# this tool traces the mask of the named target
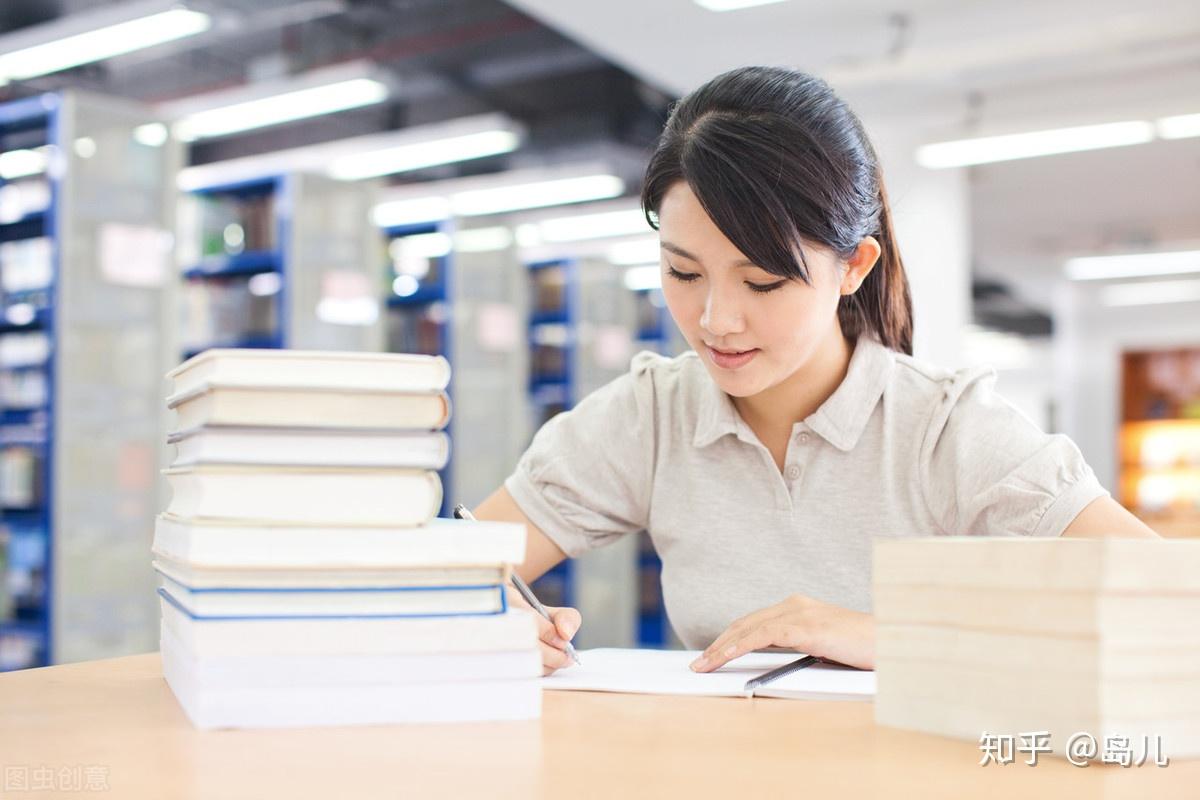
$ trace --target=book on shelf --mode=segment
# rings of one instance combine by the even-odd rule
[[[487,521],[470,522],[432,517],[424,525],[401,528],[393,520],[381,526],[320,525],[312,524],[293,525],[271,520],[261,521],[192,519],[166,513],[157,518],[152,548],[154,555],[197,568],[250,569],[256,568],[315,569],[435,569],[466,566],[494,568],[501,564],[521,564],[525,559],[526,534],[523,526],[514,523]]]
[[[423,525],[435,517],[442,501],[442,486],[437,472],[400,468],[374,468],[205,465],[164,469],[173,495],[166,512],[177,517],[287,523],[305,526],[345,526],[366,525],[408,527]]]
[[[287,389],[326,389],[342,391],[417,393],[437,393],[449,386],[450,366],[444,357],[412,354],[248,349],[212,349],[191,358],[168,373],[167,377],[172,383],[171,396],[188,395],[206,386],[217,385],[228,387],[273,387]]]
[[[411,393],[407,392],[297,388],[231,386],[207,384],[170,397],[167,406],[176,412],[176,429],[181,430],[214,425],[277,427],[339,427],[355,429],[440,430],[448,424],[451,412],[449,396],[444,392]]]
[[[342,428],[263,428],[247,426],[210,425],[169,434],[168,443],[174,445],[177,454],[172,466],[206,464],[364,466],[403,467],[437,470],[445,466],[449,458],[450,442],[445,432],[394,430],[349,430]]]

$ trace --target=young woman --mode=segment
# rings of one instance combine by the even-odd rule
[[[722,74],[683,99],[673,110],[647,169],[642,199],[647,218],[660,233],[664,299],[692,351],[672,359],[641,352],[624,375],[544,425],[508,480],[475,511],[480,519],[522,521],[529,532],[527,558],[517,571],[530,582],[563,559],[646,529],[661,559],[664,598],[672,625],[686,647],[704,650],[692,669],[706,672],[757,648],[783,647],[870,669],[875,662],[870,577],[872,539],[934,535],[1103,536],[1154,537],[1153,532],[1108,496],[1069,438],[1045,434],[995,394],[991,370],[945,371],[912,358],[911,302],[877,158],[858,119],[823,81],[803,73],[775,68],[744,68]],[[559,607],[541,627],[545,671],[568,664],[563,648],[582,623],[578,610]]]

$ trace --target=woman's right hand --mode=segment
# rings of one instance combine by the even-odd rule
[[[571,658],[566,652],[565,647],[581,626],[581,615],[577,609],[569,607],[546,607],[551,617],[553,624],[532,609],[516,591],[509,591],[509,605],[522,608],[533,615],[538,627],[538,633],[544,676],[573,663]]]

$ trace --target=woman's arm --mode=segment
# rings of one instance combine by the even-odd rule
[[[1075,518],[1062,533],[1062,537],[1095,538],[1161,538],[1158,534],[1112,498],[1107,496],[1098,498],[1086,506]]]
[[[516,567],[517,572],[526,583],[531,583],[568,557],[563,551],[527,518],[504,487],[500,487],[474,510],[474,516],[480,520],[515,522],[523,524],[527,532],[526,556],[524,562]]]
[[[516,567],[517,574],[529,584],[566,558],[566,554],[525,516],[506,489],[501,486],[472,512],[477,519],[522,523],[528,532],[525,561]],[[544,674],[569,665],[572,661],[564,649],[581,625],[581,614],[574,608],[547,607],[554,624],[536,614]],[[508,591],[509,605],[529,607],[516,591]]]

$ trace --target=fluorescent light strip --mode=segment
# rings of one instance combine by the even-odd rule
[[[917,162],[927,168],[949,168],[1065,153],[1139,144],[1154,139],[1154,125],[1143,121],[1122,122],[944,142],[926,145],[919,148],[916,155]]]
[[[332,177],[343,180],[355,180],[413,170],[507,153],[516,149],[520,143],[520,137],[516,132],[508,130],[493,130],[438,140],[403,145],[367,153],[361,153],[340,158],[330,166],[329,173]]]
[[[1200,250],[1194,251],[1184,251],[1072,258],[1067,261],[1064,267],[1065,274],[1069,279],[1078,281],[1114,279],[1195,273],[1200,273]]]
[[[542,221],[536,224],[541,241],[559,243],[644,233],[650,230],[645,217],[640,208],[632,208],[627,210],[559,217]]]
[[[784,0],[693,0],[697,5],[707,10],[715,12],[724,12],[744,9],[747,8],[784,2]]]
[[[524,184],[459,192],[452,196],[451,202],[455,214],[463,216],[474,216],[612,198],[624,192],[624,182],[616,176],[603,174],[543,181]]]
[[[402,171],[407,165],[386,157],[387,153],[403,149],[411,154],[422,151],[446,156],[451,161],[477,157],[479,151],[469,152],[442,145],[448,141],[461,141],[477,134],[512,136],[519,144],[525,134],[522,127],[503,114],[491,113],[420,126],[365,135],[185,168],[178,173],[177,185],[184,192],[207,186],[295,172],[323,172],[337,178],[349,179],[353,173],[348,169],[334,175],[334,169],[358,161],[365,164],[375,162],[378,168],[370,171],[379,175]],[[433,164],[434,158],[423,158],[425,164]],[[409,159],[407,166],[417,165],[416,159]]]
[[[659,264],[651,264],[631,267],[625,271],[623,278],[624,286],[631,291],[640,291],[661,288],[661,268]]]
[[[385,84],[369,78],[357,78],[330,84],[302,89],[194,113],[176,123],[174,129],[177,137],[185,141],[221,136],[379,103],[388,98],[389,90]]]
[[[475,216],[615,197],[624,192],[624,183],[620,178],[610,175],[589,175],[580,177],[554,179],[480,189],[453,192],[448,196],[435,195],[388,201],[376,205],[372,213],[374,221],[383,228],[441,220],[453,216]]]
[[[1200,301],[1200,280],[1177,280],[1175,281],[1133,282],[1101,287],[1101,300],[1104,305],[1111,307],[1119,307]]]
[[[613,245],[607,252],[609,262],[615,265],[642,265],[660,260],[660,243],[657,235]]]
[[[1160,118],[1156,123],[1159,136],[1164,139],[1176,139],[1200,136],[1200,114],[1192,114]]]
[[[95,62],[201,33],[212,25],[209,16],[199,12],[177,8],[135,19],[105,26],[4,53],[0,58],[0,84],[48,74],[84,64]],[[19,31],[14,37],[36,34],[40,25],[25,31]]]

